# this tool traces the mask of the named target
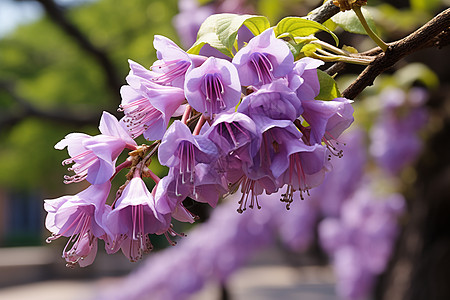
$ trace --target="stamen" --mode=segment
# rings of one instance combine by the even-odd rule
[[[170,226],[166,232],[165,231],[164,235],[171,246],[175,246],[177,243],[176,241],[172,241],[172,238],[171,240],[170,236],[175,237],[177,236],[182,237],[186,237],[187,235],[183,233],[177,233],[173,228],[173,224],[170,224]]]
[[[218,112],[226,107],[223,97],[224,91],[224,87],[222,83],[220,74],[216,73],[209,73],[204,76],[204,83],[205,95],[207,103],[207,107],[206,108],[208,113],[214,113]]]
[[[256,72],[259,80],[262,84],[266,84],[271,82],[274,80],[273,71],[273,66],[271,62],[268,58],[266,54],[264,53],[254,52],[250,57],[250,61],[255,69]]]
[[[249,177],[245,177],[240,180],[242,182],[241,186],[241,190],[242,194],[241,198],[238,202],[238,204],[240,204],[239,208],[237,210],[238,213],[244,213],[242,212],[246,210],[248,198],[250,197],[250,203],[248,207],[252,209],[254,208],[255,202],[258,209],[262,209],[261,208],[258,201],[257,195],[254,190],[256,181],[248,178]]]
[[[191,63],[190,61],[178,60],[172,61],[159,61],[162,63],[157,65],[157,71],[155,71],[153,66],[151,69],[152,70],[159,73],[162,71],[167,70],[159,76],[152,78],[153,82],[163,85],[170,84],[171,82],[179,77],[184,76],[189,67],[190,67]]]
[[[123,120],[132,137],[135,138],[139,136],[158,121],[162,116],[161,112],[151,105],[148,99],[142,98],[143,99],[135,100],[121,107],[125,109],[136,107],[135,109],[130,111],[126,112]]]

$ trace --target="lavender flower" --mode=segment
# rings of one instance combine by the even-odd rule
[[[416,158],[422,147],[422,143],[417,134],[420,128],[423,127],[427,119],[427,115],[425,110],[422,106],[427,97],[426,91],[420,88],[415,88],[410,90],[408,94],[399,89],[390,89],[381,94],[379,98],[383,100],[383,107],[376,122],[372,128],[370,134],[372,142],[370,146],[370,152],[380,166],[391,174],[396,174]]]
[[[128,134],[121,124],[117,120],[114,116],[104,111],[100,123],[99,129],[102,134],[92,137],[86,134],[78,133],[71,133],[55,145],[55,148],[61,150],[67,146],[71,158],[63,161],[63,165],[75,163],[69,170],[77,173],[72,176],[64,176],[65,183],[79,182],[85,179],[92,184],[102,184],[109,180],[115,171],[115,164],[118,157],[125,148],[136,149],[137,144]]]
[[[241,86],[239,80],[237,71],[233,64],[225,60],[210,57],[199,67],[192,70],[186,75],[185,88],[186,99],[193,108],[208,117],[226,110],[237,105],[240,99],[241,93]]]
[[[276,166],[277,170],[273,169],[274,174],[277,178],[278,187],[282,187],[286,185],[286,192],[282,196],[281,200],[286,203],[286,208],[289,209],[293,199],[293,193],[296,191],[300,191],[301,198],[303,199],[302,193],[305,192],[309,193],[310,189],[317,186],[323,182],[325,173],[331,171],[331,165],[327,159],[328,153],[327,149],[323,145],[317,144],[310,146],[306,145],[300,140],[295,140],[286,145],[286,156],[288,159],[288,164],[285,169],[279,165],[285,166],[286,162],[285,160],[282,164],[274,161],[272,165]]]
[[[176,87],[183,88],[185,76],[188,70],[192,67],[196,67],[202,64],[207,58],[203,56],[188,54],[169,39],[163,36],[155,35],[153,44],[156,50],[158,60],[152,65],[151,69],[152,81],[158,84],[165,85],[170,85]]]
[[[131,261],[136,261],[143,257],[142,255],[150,251],[153,247],[147,234],[161,234],[167,231],[170,225],[170,215],[164,215],[156,210],[156,206],[154,197],[148,190],[140,177],[134,177],[127,185],[122,194],[115,204],[114,207],[107,217],[108,234],[111,236],[112,244],[107,251],[116,252],[120,246],[125,256]]]
[[[353,116],[353,109],[351,105],[353,101],[343,98],[336,98],[330,101],[308,100],[301,101],[304,111],[302,116],[310,126],[310,130],[309,143],[311,144],[325,142],[332,140],[337,140],[343,131],[351,125],[354,119]]]
[[[245,86],[259,86],[270,83],[276,78],[281,78],[288,74],[293,68],[294,57],[285,42],[276,38],[273,29],[268,29],[250,40],[248,44],[237,52],[232,61],[238,71],[241,84]]]
[[[217,149],[213,142],[203,136],[193,136],[188,127],[179,121],[175,121],[166,132],[159,148],[158,157],[161,164],[173,168],[173,175],[175,182],[175,195],[180,196],[184,194],[182,190],[187,188],[192,194],[196,194],[195,190],[196,166],[200,163],[211,163],[217,159],[218,153]]]
[[[175,115],[180,115],[180,107],[185,101],[184,91],[180,88],[160,85],[152,82],[150,72],[138,64],[130,60],[130,73],[126,78],[129,85],[125,85],[121,89],[122,102],[118,109],[124,112],[125,116],[121,121],[125,124],[132,137],[135,138],[143,134],[147,140],[154,140],[161,139],[164,134],[169,122],[170,118]]]
[[[237,111],[245,114],[251,117],[255,122],[260,131],[265,131],[267,124],[270,124],[270,120],[288,120],[293,121],[300,116],[303,111],[303,109],[300,101],[294,92],[288,88],[286,80],[282,79],[278,79],[271,83],[263,86],[257,91],[245,97],[239,106]]]
[[[338,279],[338,292],[343,299],[360,299],[368,293],[376,277],[384,270],[389,259],[398,230],[396,219],[404,210],[404,198],[396,193],[383,198],[374,197],[372,189],[366,185],[361,188],[355,195],[342,206],[340,219],[326,219],[319,225],[319,233],[322,245],[332,255]]]
[[[217,147],[218,151],[224,156],[230,154],[240,148],[248,146],[247,148],[249,152],[248,155],[254,155],[259,147],[259,137],[256,126],[252,119],[246,115],[238,112],[233,113],[223,113],[218,116],[205,134]]]
[[[88,266],[94,261],[97,250],[97,239],[105,236],[103,220],[105,215],[110,210],[109,206],[105,205],[106,199],[109,193],[111,185],[109,181],[100,185],[93,185],[74,196],[63,196],[59,198],[45,200],[44,209],[48,212],[46,220],[46,227],[53,235],[47,239],[48,243],[62,236],[70,237],[63,251],[62,257],[67,261],[67,266],[72,267],[78,263],[82,267]],[[68,249],[72,245],[72,247]]]
[[[318,67],[324,64],[324,62],[313,58],[305,57],[295,62],[292,70],[287,76],[289,83],[289,88],[296,92],[297,95],[300,100],[312,100],[318,96],[320,89],[320,84],[318,79],[317,70]]]

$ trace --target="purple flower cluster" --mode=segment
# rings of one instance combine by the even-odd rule
[[[332,256],[336,274],[339,280],[337,284],[337,290],[342,299],[362,299],[372,287],[378,275],[384,271],[391,255],[393,244],[398,233],[397,218],[404,210],[404,197],[398,194],[391,194],[386,197],[375,196],[372,187],[362,186],[351,199],[347,200],[342,206],[340,218],[326,218],[319,224],[319,234],[322,246]]]
[[[422,106],[425,102],[427,98],[427,93],[425,89],[421,88],[413,88],[407,93],[398,88],[391,88],[384,91],[380,96],[382,103],[382,107],[377,120],[372,128],[370,133],[372,141],[370,148],[370,152],[376,160],[378,165],[392,175],[396,174],[416,158],[422,147],[422,143],[416,133],[423,127],[427,120],[427,115]]]
[[[132,61],[126,85],[121,88],[122,103],[119,108],[125,115],[120,121],[105,111],[100,122],[100,135],[93,137],[79,133],[70,134],[55,146],[58,150],[67,147],[71,157],[62,164],[75,163],[70,169],[76,174],[65,178],[67,183],[86,180],[92,185],[79,194],[45,201],[45,208],[48,212],[47,227],[53,234],[48,241],[64,236],[70,237],[63,254],[69,265],[88,265],[95,256],[97,238],[104,239],[108,254],[121,250],[133,262],[153,248],[148,234],[164,234],[172,244],[169,235],[176,235],[171,226],[171,217],[184,222],[194,222],[194,216],[181,204],[186,197],[216,206],[220,198],[241,189],[238,212],[243,212],[248,207],[260,207],[258,195],[279,193],[288,210],[296,191],[303,193],[320,184],[331,167],[329,159],[332,154],[341,156],[336,147],[336,140],[353,121],[351,101],[343,98],[327,101],[315,100],[320,90],[316,68],[323,63],[307,57],[296,62],[285,41],[276,38],[273,29],[269,29],[252,39],[236,53],[232,60],[188,54],[167,38],[155,35],[154,44],[158,60],[148,69]],[[130,168],[126,182],[117,192],[112,205],[107,204],[111,179],[123,168]],[[156,156],[160,163],[169,168],[167,176],[160,178],[147,167]],[[116,167],[117,157],[126,149],[132,150],[125,162]],[[141,135],[153,144],[138,146],[134,139]],[[155,186],[150,192],[143,178],[154,180]],[[182,117],[170,123],[171,117]]]

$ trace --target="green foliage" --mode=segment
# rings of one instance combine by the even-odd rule
[[[271,22],[275,22],[279,16],[283,14],[283,7],[284,6],[280,5],[280,1],[266,0],[261,0],[257,1],[258,11],[263,15],[267,17]]]
[[[268,19],[264,16],[242,15],[223,13],[225,14],[216,14],[209,17],[202,24],[198,32],[197,40],[194,44],[187,52],[193,54],[198,54],[203,46],[206,44],[210,45],[226,55],[232,57],[234,52],[235,41],[236,41],[239,28],[243,25],[247,27],[254,35],[258,35],[270,27]]]
[[[354,11],[350,10],[351,11],[340,12],[331,18],[331,21],[346,31],[353,33],[360,34],[367,34],[360,21],[357,17]],[[365,7],[361,7],[361,10],[369,26],[373,32],[377,32],[374,20],[369,12]],[[327,24],[330,26],[330,23]]]
[[[432,12],[437,8],[438,8],[441,3],[441,0],[410,0],[410,4],[412,9],[416,11],[423,11]]]
[[[306,37],[314,34],[320,30],[326,31],[332,36],[338,46],[339,42],[338,37],[331,31],[326,27],[319,23],[309,20],[297,17],[286,17],[279,22],[276,26],[274,30],[277,37],[282,37],[288,35],[294,37],[292,38],[299,37]]]
[[[394,75],[399,86],[411,86],[414,82],[419,82],[426,86],[427,88],[431,89],[435,89],[439,87],[439,78],[430,68],[425,65],[421,63],[410,63],[401,69],[397,71]]]
[[[2,167],[0,171],[0,179],[1,185],[19,189],[30,188],[37,188],[44,183],[46,188],[61,186],[62,180],[62,175],[67,172],[65,168],[60,165],[60,161],[66,158],[67,154],[54,149],[53,145],[65,136],[66,132],[65,127],[55,126],[51,123],[32,118],[28,118],[12,128],[10,131],[1,133],[2,146],[0,149],[0,164]]]
[[[341,96],[337,85],[334,79],[329,75],[323,71],[322,72],[319,68],[317,71],[318,73],[318,77],[320,85],[320,90],[319,95],[314,99],[319,100],[331,100]]]
[[[425,23],[429,20],[429,15],[427,11],[421,10],[398,9],[391,5],[387,4],[382,4],[376,7],[376,11],[377,13],[373,15],[376,19],[379,29],[388,33],[393,34],[397,32],[405,32],[401,35],[404,35],[410,32],[419,26]]]

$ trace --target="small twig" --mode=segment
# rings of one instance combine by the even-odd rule
[[[361,24],[370,38],[384,51],[386,51],[388,47],[388,45],[374,32],[372,30],[367,23],[363,14],[361,10],[361,7],[357,5],[353,7],[353,10],[357,16]]]

